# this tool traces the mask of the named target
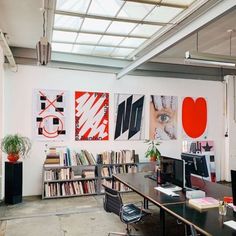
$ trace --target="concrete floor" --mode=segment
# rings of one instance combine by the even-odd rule
[[[70,198],[42,200],[38,197],[28,197],[24,198],[22,203],[14,205],[7,205],[1,204],[0,209],[0,236],[81,236],[105,236],[112,231],[125,232],[125,225],[120,221],[119,217],[112,213],[106,213],[103,208],[103,195],[97,196],[87,196]],[[150,206],[150,211],[154,214],[145,218],[144,222],[135,225],[138,231],[133,231],[134,233],[146,236],[158,235],[160,225],[159,220],[159,209],[155,206]],[[183,226],[176,223],[176,220],[169,216],[167,216],[167,235],[184,235],[183,230]],[[126,193],[122,195],[124,202],[135,202],[142,200],[136,193]]]

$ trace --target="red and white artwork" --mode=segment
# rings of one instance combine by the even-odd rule
[[[34,98],[34,118],[33,122],[34,126],[34,135],[35,139],[45,141],[64,141],[67,137],[67,126],[66,121],[68,105],[68,100],[67,102],[68,97],[66,91],[54,90],[47,90],[41,89],[39,90],[35,90],[33,100]]]
[[[182,125],[184,134],[184,138],[197,139],[195,138],[206,139],[207,137],[207,133],[206,135],[207,127],[207,102],[205,98],[201,97],[195,98],[190,97],[186,97],[183,99],[182,106]]]
[[[109,124],[108,120],[109,114],[109,93],[93,92],[88,92],[76,91],[75,94],[75,140],[108,140],[109,136]]]

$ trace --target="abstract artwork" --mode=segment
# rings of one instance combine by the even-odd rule
[[[34,110],[33,122],[34,126],[34,136],[36,140],[49,141],[64,141],[67,137],[67,121],[68,97],[66,91],[54,90],[45,90],[34,90]]]
[[[206,161],[207,163],[208,173],[210,173],[208,178],[205,178],[209,180],[209,181],[216,182],[216,173],[215,160],[214,147],[214,143],[212,140],[196,141],[189,141],[185,140],[184,142],[183,140],[183,146],[182,151],[188,153],[192,153],[196,154],[205,155]]]
[[[140,140],[144,139],[144,122],[143,113],[144,103],[144,95],[121,94],[115,94],[115,110],[116,108],[115,117],[115,128],[114,139],[117,140]]]
[[[149,139],[172,140],[177,139],[177,118],[178,104],[178,100],[177,96],[169,96],[151,95],[150,108],[150,118],[149,135]]]
[[[184,134],[184,138],[188,138],[193,139],[198,138],[202,139],[206,139],[207,137],[206,133],[207,123],[207,102],[205,98],[201,97],[195,98],[197,99],[190,97],[186,97],[183,99],[182,108],[182,125]]]
[[[84,140],[108,140],[109,136],[109,118],[108,120],[109,114],[109,93],[94,92],[90,92],[76,91],[75,94],[75,141]]]

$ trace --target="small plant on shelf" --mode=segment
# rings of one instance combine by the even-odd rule
[[[150,161],[155,161],[159,160],[159,159],[161,155],[160,151],[158,149],[159,144],[160,146],[160,142],[156,140],[145,140],[145,144],[146,143],[148,144],[148,148],[146,152],[145,151],[145,156],[147,159],[148,157]]]
[[[8,154],[8,160],[11,162],[15,162],[21,157],[23,158],[27,156],[31,148],[31,142],[29,138],[25,137],[22,136],[18,134],[13,134],[15,135],[6,135],[1,142],[1,149],[4,153]]]

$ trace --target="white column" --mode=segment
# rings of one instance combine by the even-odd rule
[[[225,180],[227,181],[231,181],[230,171],[231,169],[236,170],[236,141],[235,143],[236,137],[236,76],[226,76],[225,79],[227,90],[225,102],[225,108],[226,106],[225,113],[226,117],[225,122],[225,132],[228,131],[226,136],[225,139],[225,154],[222,158],[224,165],[224,172]]]
[[[4,67],[3,69],[4,61],[4,56],[3,51],[0,45],[0,141],[3,137],[3,126],[4,112],[3,108],[4,104],[3,105],[4,95]],[[2,153],[0,150],[0,201],[3,197],[3,179],[3,166]]]

